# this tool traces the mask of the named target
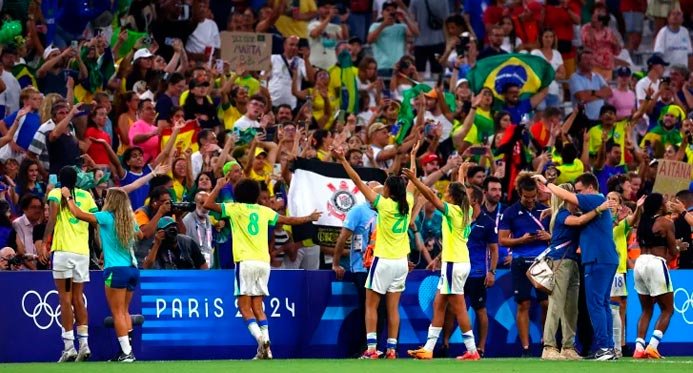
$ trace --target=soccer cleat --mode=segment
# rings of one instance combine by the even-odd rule
[[[91,356],[91,352],[88,346],[84,345],[85,346],[80,346],[80,348],[77,356],[75,360],[77,362],[87,361],[90,357]]]
[[[117,362],[127,363],[131,363],[135,361],[136,359],[132,351],[129,354],[121,353],[117,360]]]
[[[396,359],[397,357],[396,351],[393,349],[387,349],[385,356],[385,359]]]
[[[409,350],[407,351],[408,355],[416,359],[423,360],[429,360],[433,358],[433,352],[427,350],[422,347],[418,348],[420,349],[414,350]]]
[[[263,345],[264,349],[263,358],[266,359],[273,359],[273,356],[270,347],[270,341],[266,341]]]
[[[648,359],[663,359],[664,357],[659,353],[657,348],[648,345],[644,352]]]
[[[263,358],[263,347],[262,345],[258,345],[256,352],[256,354],[253,358],[252,360],[258,360]]]
[[[582,358],[576,351],[575,349],[571,348],[563,348],[561,352],[561,357],[565,360],[581,360]]]
[[[480,360],[481,358],[478,352],[478,351],[471,352],[467,351],[462,355],[457,357],[456,359],[459,360],[467,360],[469,361]]]
[[[614,350],[607,348],[600,348],[599,350],[595,352],[593,359],[597,361],[602,361],[615,360]]]
[[[74,347],[69,348],[71,349],[65,350],[63,351],[59,360],[58,359],[58,363],[69,362],[73,362],[77,358],[78,354]]]
[[[359,359],[379,359],[380,355],[376,350],[373,350],[367,349],[361,356]]]
[[[564,359],[557,348],[549,346],[545,346],[542,352],[541,359],[544,360],[562,360]]]
[[[633,359],[647,359],[648,357],[644,349],[642,350],[640,350],[636,349],[633,354]]]

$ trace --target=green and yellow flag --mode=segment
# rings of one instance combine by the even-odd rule
[[[551,65],[541,57],[527,54],[503,54],[485,58],[477,62],[476,66],[467,75],[473,92],[478,93],[484,87],[489,87],[493,92],[496,99],[502,100],[501,92],[507,84],[517,84],[520,88],[520,99],[525,98],[534,94],[546,87],[554,80],[555,72]]]

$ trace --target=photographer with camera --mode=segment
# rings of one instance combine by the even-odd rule
[[[149,203],[135,211],[135,218],[138,225],[143,234],[143,239],[138,242],[135,253],[138,263],[141,267],[152,246],[159,222],[162,218],[174,216],[174,222],[178,224],[178,229],[181,233],[185,233],[185,227],[181,219],[183,210],[177,214],[173,215],[176,211],[172,202],[170,193],[165,186],[160,186],[153,189],[149,196]],[[176,203],[178,209],[186,207]]]
[[[452,69],[458,69],[460,78],[466,76],[469,69],[474,66],[478,54],[476,40],[473,34],[468,31],[464,17],[458,14],[455,14],[448,17],[445,21],[445,27],[447,40],[444,54],[438,57],[438,62],[445,67],[446,75],[451,73]],[[459,75],[453,74],[456,81]]]
[[[36,256],[31,254],[15,254],[15,250],[10,247],[5,247],[0,250],[0,271],[24,270],[33,269],[29,267],[36,261]],[[36,264],[33,264],[34,269]]]
[[[199,247],[192,238],[183,234],[179,234],[178,224],[174,219],[169,216],[165,216],[159,219],[156,228],[153,244],[143,263],[143,269],[209,269],[208,265]]]

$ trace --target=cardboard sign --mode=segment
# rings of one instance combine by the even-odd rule
[[[680,190],[688,190],[691,179],[692,165],[684,162],[660,159],[658,163],[657,173],[653,190],[653,192],[661,193],[667,200],[675,196]]]
[[[248,71],[259,71],[263,70],[268,71],[270,68],[270,60],[272,49],[272,34],[243,32],[221,32],[220,36],[221,40],[221,58],[229,62],[232,70],[235,70],[241,63]]]

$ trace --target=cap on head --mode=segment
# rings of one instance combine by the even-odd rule
[[[165,229],[172,225],[176,226],[175,225],[176,223],[173,218],[168,216],[165,216],[161,218],[157,224],[157,230],[160,230]]]
[[[136,61],[141,58],[148,58],[153,57],[153,54],[146,48],[142,48],[138,50],[137,50],[134,55],[133,61]]]
[[[647,61],[647,66],[649,70],[652,66],[657,65],[669,66],[669,63],[668,63],[663,59],[661,55],[657,54],[653,54]]]
[[[386,125],[380,122],[375,122],[377,123],[373,123],[368,129],[368,136],[370,137],[377,131],[384,129],[388,128],[387,127]]]

